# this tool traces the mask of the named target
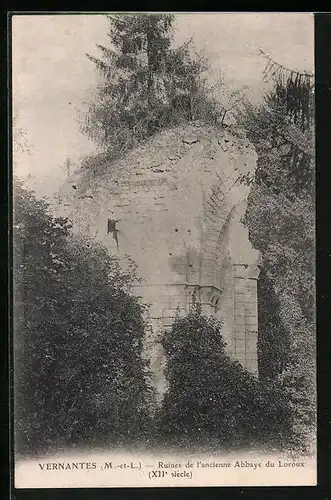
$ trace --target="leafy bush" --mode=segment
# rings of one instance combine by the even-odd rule
[[[282,447],[291,430],[291,410],[282,398],[281,387],[271,383],[264,384],[242,367],[238,362],[231,360],[224,350],[225,344],[221,334],[222,324],[214,319],[203,316],[198,305],[184,318],[177,318],[170,331],[166,332],[163,343],[167,360],[166,374],[169,386],[164,398],[163,405],[157,417],[158,421],[157,428],[165,445],[214,449],[231,449],[245,447],[264,447],[270,449]]]
[[[14,239],[14,303],[15,399],[17,451],[22,453],[53,450],[63,447],[115,444],[143,439],[148,426],[150,390],[146,382],[148,363],[142,359],[144,324],[142,307],[130,293],[130,285],[133,279],[133,272],[123,273],[116,259],[101,246],[72,238],[68,220],[50,216],[46,202],[37,198],[18,183],[15,188]]]

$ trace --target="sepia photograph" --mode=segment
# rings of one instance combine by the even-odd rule
[[[15,488],[316,485],[315,185],[314,18],[311,13],[196,13],[192,12],[58,13],[14,14],[11,18],[13,193],[13,384]]]

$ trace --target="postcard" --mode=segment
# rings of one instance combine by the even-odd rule
[[[12,14],[13,246],[13,388],[15,488],[243,486],[316,485],[315,173],[314,124],[314,16],[309,13],[90,13]]]

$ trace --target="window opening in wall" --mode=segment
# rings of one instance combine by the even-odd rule
[[[107,229],[107,233],[112,235],[116,242],[117,246],[117,248],[119,248],[118,235],[118,228],[117,230],[116,225],[119,221],[118,220],[110,219],[108,217]]]

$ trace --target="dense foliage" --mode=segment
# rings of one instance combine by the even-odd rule
[[[17,447],[19,452],[42,451],[82,445],[106,446],[129,439],[131,443],[142,436],[148,423],[148,408],[149,390],[146,383],[147,363],[142,360],[144,325],[141,306],[130,294],[130,284],[133,278],[131,270],[126,274],[121,271],[117,261],[98,244],[75,240],[70,235],[70,225],[66,219],[52,217],[48,212],[48,205],[17,183],[14,194],[14,299],[15,313],[14,336],[15,364],[15,396]]]
[[[122,152],[166,127],[195,119],[213,121],[217,120],[217,103],[207,95],[204,73],[207,65],[199,55],[193,54],[189,42],[177,48],[173,48],[173,34],[174,14],[137,14],[114,15],[108,16],[110,25],[109,38],[111,48],[98,45],[102,53],[101,60],[89,55],[101,77],[101,81],[89,103],[89,108],[82,130],[113,156]]]
[[[222,325],[213,318],[206,318],[201,313],[198,305],[186,317],[177,319],[170,331],[166,332],[163,342],[167,361],[166,374],[169,386],[160,411],[158,428],[162,436],[164,445],[181,446],[191,449],[197,447],[200,451],[211,449],[222,450],[246,447],[272,450],[276,447],[281,448],[287,440],[291,417],[289,408],[282,404],[281,392],[276,384],[264,384],[246,370],[237,362],[230,359],[224,350],[225,344],[222,337]]]
[[[257,108],[248,106],[243,120],[248,136],[255,146],[258,156],[258,165],[255,181],[250,192],[246,220],[252,244],[262,252],[262,270],[258,293],[259,307],[259,360],[261,377],[271,380],[277,379],[282,384],[284,395],[293,411],[293,446],[304,448],[310,443],[309,435],[315,431],[315,284],[314,261],[315,249],[314,168],[313,125],[314,101],[313,90],[305,77],[301,82],[296,77],[295,85],[289,80],[277,80],[273,89],[267,96],[263,105]]]

